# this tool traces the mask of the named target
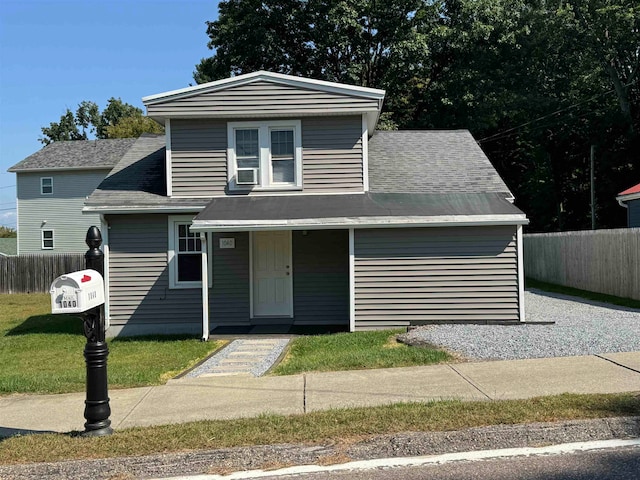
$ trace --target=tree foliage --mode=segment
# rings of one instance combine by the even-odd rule
[[[196,65],[194,79],[200,83],[261,69],[283,73],[385,89],[384,128],[469,128],[515,194],[517,203],[531,218],[531,230],[581,229],[590,227],[589,154],[591,145],[596,145],[596,208],[599,227],[623,225],[625,212],[615,201],[616,193],[637,182],[640,176],[640,71],[640,4],[633,0],[389,0],[221,0],[218,20],[207,22],[208,46],[216,52]]]
[[[0,226],[0,238],[16,238],[17,236],[17,231],[14,229],[10,227],[4,226]]]
[[[108,101],[105,108],[101,113],[97,103],[89,101],[82,101],[78,106],[74,114],[69,108],[61,117],[59,122],[51,122],[49,126],[41,128],[43,137],[38,140],[47,145],[53,141],[86,140],[92,137],[101,139],[108,138],[123,138],[136,137],[143,133],[160,133],[164,131],[163,127],[143,115],[143,111],[139,108],[124,102],[119,98],[112,97]]]

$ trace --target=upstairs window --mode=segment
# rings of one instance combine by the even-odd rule
[[[43,195],[52,195],[53,193],[53,178],[51,177],[41,177],[40,179],[41,193]]]
[[[44,249],[54,249],[54,231],[52,230],[42,230],[41,233],[41,248]]]
[[[228,140],[229,144],[228,157],[229,185],[232,190],[289,190],[302,189],[302,161],[301,130],[300,121],[266,121],[264,122],[234,122],[228,124]]]

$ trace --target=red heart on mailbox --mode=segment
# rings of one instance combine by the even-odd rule
[[[87,282],[91,280],[91,277],[85,274],[82,278],[81,281],[81,283],[83,283]]]

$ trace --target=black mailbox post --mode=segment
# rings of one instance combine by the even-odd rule
[[[92,308],[82,315],[84,331],[87,341],[84,351],[84,355],[86,363],[86,395],[84,415],[86,421],[83,436],[103,436],[113,433],[110,417],[111,412],[108,394],[107,367],[108,348],[105,337],[104,305]],[[102,239],[100,231],[95,225],[88,229],[86,237],[86,243],[89,248],[85,255],[86,268],[95,270],[102,275],[104,274],[104,254],[99,248],[102,243]]]

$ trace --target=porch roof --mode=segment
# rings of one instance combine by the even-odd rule
[[[498,193],[466,194],[369,193],[361,194],[333,195],[243,196],[214,198],[202,212],[195,217],[191,229],[197,231],[224,231],[284,229],[302,229],[362,227],[399,227],[455,225],[465,226],[480,225],[519,225],[528,223],[525,214]]]

